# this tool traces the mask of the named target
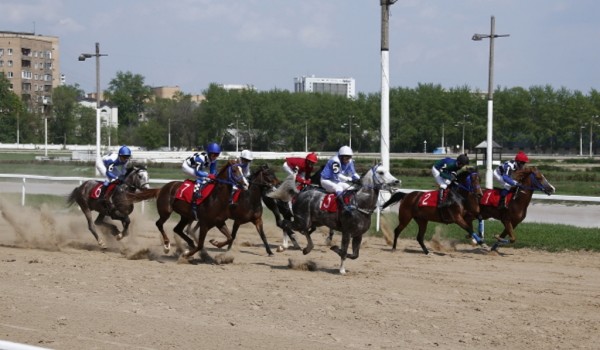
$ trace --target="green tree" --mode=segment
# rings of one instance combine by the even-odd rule
[[[80,89],[78,85],[64,85],[53,88],[52,101],[52,115],[50,119],[52,122],[48,124],[51,125],[49,133],[53,135],[52,142],[60,142],[64,146],[68,143],[72,143],[76,140],[75,133],[76,135],[77,115],[76,113],[78,104],[78,98],[84,95],[84,91]]]
[[[0,142],[5,143],[16,143],[17,139],[17,131],[18,127],[17,124],[20,123],[19,117],[25,114],[24,106],[18,96],[10,89],[10,82],[4,75],[0,73]]]

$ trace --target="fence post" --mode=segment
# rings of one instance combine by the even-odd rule
[[[21,204],[23,206],[25,206],[25,201],[26,183],[26,177],[23,177],[22,182],[23,183],[22,186]]]

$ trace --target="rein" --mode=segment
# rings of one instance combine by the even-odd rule
[[[480,189],[480,185],[474,186],[472,180],[472,176],[476,175],[478,174],[474,172],[469,174],[466,179],[466,184],[463,184],[459,182],[456,182],[457,185],[459,189],[462,189],[466,191],[471,193],[475,193]]]
[[[233,167],[236,165],[231,165],[227,170],[227,178],[225,179],[218,178],[215,180],[219,183],[229,184],[235,186],[236,186],[243,176],[241,175],[235,175],[233,172]]]
[[[546,193],[546,191],[544,185],[537,178],[533,172],[529,174],[529,176],[531,181],[531,185],[525,185],[521,184],[519,187],[526,190],[530,190],[533,191],[538,190],[542,191]]]

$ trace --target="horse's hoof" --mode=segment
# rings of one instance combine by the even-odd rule
[[[306,248],[305,247],[302,251],[304,255],[305,255],[309,254],[311,250],[310,250]]]
[[[287,249],[282,246],[278,246],[276,250],[278,252],[282,252],[286,250]]]
[[[346,271],[345,268],[343,268],[339,270],[340,274],[342,275],[346,275]]]
[[[170,243],[166,243],[168,244],[164,244],[163,247],[163,252],[166,254],[170,252]]]
[[[124,237],[122,233],[120,233],[116,235],[116,240],[119,241],[123,239]]]

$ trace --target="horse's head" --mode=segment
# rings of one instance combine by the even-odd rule
[[[388,169],[381,164],[376,164],[367,172],[361,177],[361,183],[363,187],[373,188],[377,189],[381,189],[396,185],[400,185],[401,181],[396,178],[390,173]]]
[[[251,175],[250,180],[251,184],[255,184],[262,187],[275,189],[281,182],[277,177],[274,171],[270,168],[269,168],[268,164],[263,164]]]
[[[129,167],[125,176],[124,183],[130,188],[134,190],[145,189],[149,189],[149,177],[148,172],[145,166],[136,166]]]
[[[520,183],[522,188],[530,190],[539,190],[549,195],[555,193],[555,187],[551,185],[542,173],[535,167],[527,167],[520,170],[516,171],[514,177],[516,181]]]
[[[237,162],[238,161],[231,159],[233,160],[228,160],[226,164],[221,168],[216,177],[221,182],[230,184],[235,185],[239,188],[246,190],[249,188],[249,184],[243,173],[242,169]]]
[[[475,195],[479,198],[483,197],[483,192],[481,188],[480,178],[478,173],[474,167],[464,167],[457,172],[456,181],[459,187]]]

